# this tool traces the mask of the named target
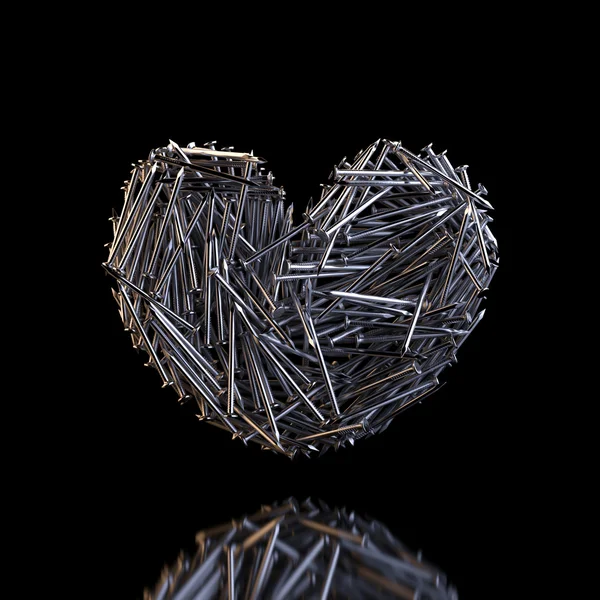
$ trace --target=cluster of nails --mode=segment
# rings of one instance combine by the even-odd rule
[[[373,520],[368,520],[344,509],[332,510],[323,503],[307,500],[300,505],[295,499],[291,498],[280,505],[265,506],[256,514],[199,532],[196,537],[198,550],[193,557],[180,556],[175,565],[163,571],[161,579],[152,591],[146,589],[143,600],[177,600],[222,598],[270,598],[274,600],[301,598],[358,598],[362,599],[401,598],[409,600],[457,600],[458,596],[454,587],[447,583],[446,576],[433,566],[423,561],[420,552],[415,555],[399,542],[383,524]]]
[[[232,433],[237,438],[289,456],[336,448],[386,428],[394,417],[432,392],[439,385],[438,374],[456,359],[456,353],[483,316],[478,307],[498,264],[497,243],[490,231],[485,188],[472,189],[465,167],[454,168],[444,152],[436,155],[429,145],[417,156],[396,142],[378,140],[350,162],[342,161],[333,171],[331,184],[324,186],[318,203],[311,200],[300,224],[295,226],[282,188],[276,187],[258,157],[228,149],[216,150],[213,141],[201,148],[191,144],[184,149],[175,143],[152,151],[148,159],[135,164],[120,215],[113,215],[114,236],[104,268],[117,279],[114,293],[122,319],[135,347],[146,351],[165,384],[176,388],[181,401],[197,402],[198,417]]]

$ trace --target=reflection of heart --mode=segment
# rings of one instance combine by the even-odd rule
[[[114,235],[105,269],[116,278],[118,289],[114,292],[123,322],[132,335],[134,347],[145,349],[166,385],[173,385],[182,400],[194,399],[200,410],[199,418],[270,449],[292,456],[297,451],[325,450],[385,429],[396,415],[435,390],[442,369],[453,361],[457,351],[484,314],[477,309],[497,266],[497,244],[488,227],[490,204],[482,198],[485,188],[472,191],[465,167],[454,169],[444,154],[435,155],[429,146],[417,157],[397,143],[381,140],[359,153],[352,163],[341,162],[318,202],[309,206],[300,225],[292,225],[292,207],[285,208],[283,189],[273,187],[273,178],[260,167],[262,160],[249,154],[214,150],[214,146],[181,148],[173,142],[150,153],[149,159],[136,165],[125,188],[125,203],[120,216],[113,217]]]
[[[144,600],[175,600],[232,597],[254,600],[261,598],[296,600],[307,598],[329,598],[360,599],[387,598],[441,600],[458,600],[457,590],[437,567],[424,559],[420,550],[416,554],[395,537],[385,524],[357,514],[344,508],[330,508],[322,501],[305,500],[300,504],[293,496],[282,503],[265,506],[255,513],[200,531],[196,535],[197,549],[193,557],[182,553],[174,565],[163,570],[159,581],[153,589],[144,591]]]

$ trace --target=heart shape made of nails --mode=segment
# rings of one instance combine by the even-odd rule
[[[134,346],[147,352],[165,384],[175,388],[181,400],[198,403],[198,417],[232,433],[236,437],[284,454],[323,452],[385,429],[396,415],[437,389],[439,373],[456,359],[456,352],[485,314],[478,308],[498,265],[497,243],[490,231],[485,187],[472,190],[465,167],[453,168],[444,152],[436,156],[429,145],[417,156],[398,143],[379,139],[350,162],[340,163],[317,203],[310,203],[299,225],[295,225],[282,188],[275,187],[259,156],[217,149],[212,144],[182,148],[174,142],[150,152],[149,159],[134,165],[121,212],[112,217],[114,234],[105,268],[117,280],[113,295]]]

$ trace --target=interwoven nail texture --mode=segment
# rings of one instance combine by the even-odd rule
[[[379,140],[353,158],[336,166],[317,203],[312,200],[296,222],[282,188],[276,187],[260,156],[215,148],[213,144],[181,147],[174,142],[151,151],[147,160],[137,162],[124,188],[124,207],[112,217],[114,235],[104,267],[115,279],[114,295],[123,322],[136,348],[143,349],[165,385],[173,386],[182,402],[195,402],[199,418],[230,432],[234,437],[286,455],[321,453],[385,429],[395,416],[436,390],[442,370],[456,360],[457,352],[485,314],[479,306],[498,265],[498,245],[490,230],[490,207],[484,186],[472,187],[465,167],[454,168],[444,152],[435,155],[430,145],[416,155],[397,142]]]
[[[256,514],[200,532],[196,536],[198,549],[194,556],[181,555],[176,564],[164,570],[161,578],[153,590],[145,590],[144,600],[174,600],[232,598],[283,600],[301,598],[326,598],[371,599],[392,598],[428,600],[459,600],[455,587],[449,584],[444,573],[404,546],[383,524],[357,515],[344,509],[331,509],[321,502],[306,501],[301,504],[292,498],[280,505],[265,506]]]

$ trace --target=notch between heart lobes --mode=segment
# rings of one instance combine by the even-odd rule
[[[134,346],[147,352],[164,385],[173,386],[182,402],[196,402],[200,419],[230,432],[234,437],[286,455],[321,453],[386,429],[393,418],[437,389],[439,373],[456,359],[456,353],[485,314],[479,306],[498,265],[498,245],[488,226],[492,220],[484,186],[472,189],[466,166],[454,168],[444,152],[436,155],[430,145],[416,155],[397,142],[378,140],[350,161],[337,164],[317,203],[310,202],[299,224],[293,224],[292,208],[259,157],[226,149],[217,151],[213,142],[200,148],[192,144],[183,148],[174,142],[151,151],[148,160],[137,162],[124,188],[124,208],[113,216],[113,238],[104,267],[117,281],[113,294]]]

